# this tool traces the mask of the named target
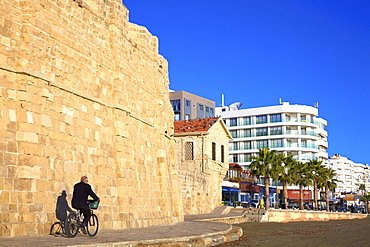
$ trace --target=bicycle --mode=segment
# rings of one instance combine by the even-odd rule
[[[80,231],[84,234],[88,234],[91,238],[92,237],[96,235],[98,231],[99,225],[98,217],[93,213],[93,210],[98,208],[99,202],[99,201],[94,202],[89,200],[89,204],[91,212],[91,216],[85,230],[82,226],[83,219],[83,215],[81,214],[80,210],[77,210],[77,212],[73,212],[68,215],[65,224],[65,232],[67,236],[72,238],[76,236]]]
[[[65,230],[64,221],[59,221],[54,223],[53,223],[50,229],[50,235],[57,236],[61,236],[65,235]]]

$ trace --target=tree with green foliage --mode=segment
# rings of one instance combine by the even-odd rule
[[[265,187],[265,197],[266,201],[265,205],[265,209],[268,210],[270,206],[269,199],[269,191],[270,179],[274,174],[277,170],[272,168],[277,165],[276,164],[276,160],[277,152],[276,150],[269,150],[269,148],[265,147],[266,148],[259,149],[258,155],[256,156],[252,156],[251,159],[252,161],[249,168],[251,172],[251,174],[257,177],[261,177],[264,179]]]
[[[291,173],[293,180],[293,184],[298,185],[299,185],[299,205],[300,210],[303,210],[304,208],[303,200],[304,196],[304,187],[305,187],[311,184],[310,175],[310,170],[308,164],[309,163],[303,163],[299,161],[297,161],[292,168],[292,173]]]
[[[290,185],[294,183],[292,174],[293,170],[291,168],[295,165],[297,161],[292,154],[291,154],[287,156],[286,155],[281,153],[281,154],[277,155],[276,159],[276,163],[277,175],[276,180],[277,180],[282,183],[283,189],[282,198],[284,205],[288,206],[288,185]]]
[[[322,163],[322,161],[320,161],[317,159],[311,159],[313,160],[309,160],[307,164],[310,171],[309,172],[309,176],[312,181],[313,186],[313,190],[314,204],[313,206],[314,210],[317,210],[318,206],[318,195],[317,197],[318,191],[318,182],[319,182],[321,178],[320,178],[323,172],[325,167]]]
[[[325,190],[326,208],[326,209],[329,213],[330,210],[329,197],[329,191],[334,189],[336,186],[337,179],[335,179],[336,175],[336,174],[332,169],[328,168],[324,168],[321,174],[320,179],[318,183],[318,187],[321,189],[324,188]]]
[[[361,189],[362,193],[361,201],[365,202],[366,206],[366,213],[368,212],[369,202],[369,193],[366,193],[366,188],[365,184],[360,184],[359,189],[360,191]]]

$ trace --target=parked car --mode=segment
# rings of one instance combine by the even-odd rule
[[[259,200],[251,200],[250,202],[250,206],[254,208],[259,208]]]

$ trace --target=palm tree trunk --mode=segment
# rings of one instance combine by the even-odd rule
[[[330,212],[329,201],[329,199],[328,188],[325,188],[325,192],[326,202],[326,211],[329,212]]]
[[[287,191],[288,193],[287,188],[287,182],[285,181],[283,181],[283,201],[287,210],[288,206],[288,196],[286,195],[288,195]]]
[[[314,203],[313,208],[315,210],[317,210],[318,206],[317,207],[318,203],[317,190],[317,183],[318,182],[314,181],[314,187],[313,191],[314,195],[313,194],[314,199]]]
[[[265,183],[265,209],[268,210],[270,206],[269,203],[269,177],[264,177]]]
[[[304,210],[303,201],[303,186],[300,182],[299,188],[300,192],[299,191],[299,196],[300,210]]]

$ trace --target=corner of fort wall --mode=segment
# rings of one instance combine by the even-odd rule
[[[60,209],[60,201],[64,199],[69,207],[74,185],[82,175],[87,175],[94,190],[102,200],[97,213],[104,229],[117,229],[172,224],[183,220],[183,211],[175,165],[173,140],[169,137],[173,132],[173,112],[169,102],[167,61],[158,53],[158,39],[150,34],[147,29],[129,22],[127,8],[118,0],[56,0],[1,0],[0,5],[0,207],[0,236],[42,235],[48,233],[52,223],[66,216],[66,209]]]

